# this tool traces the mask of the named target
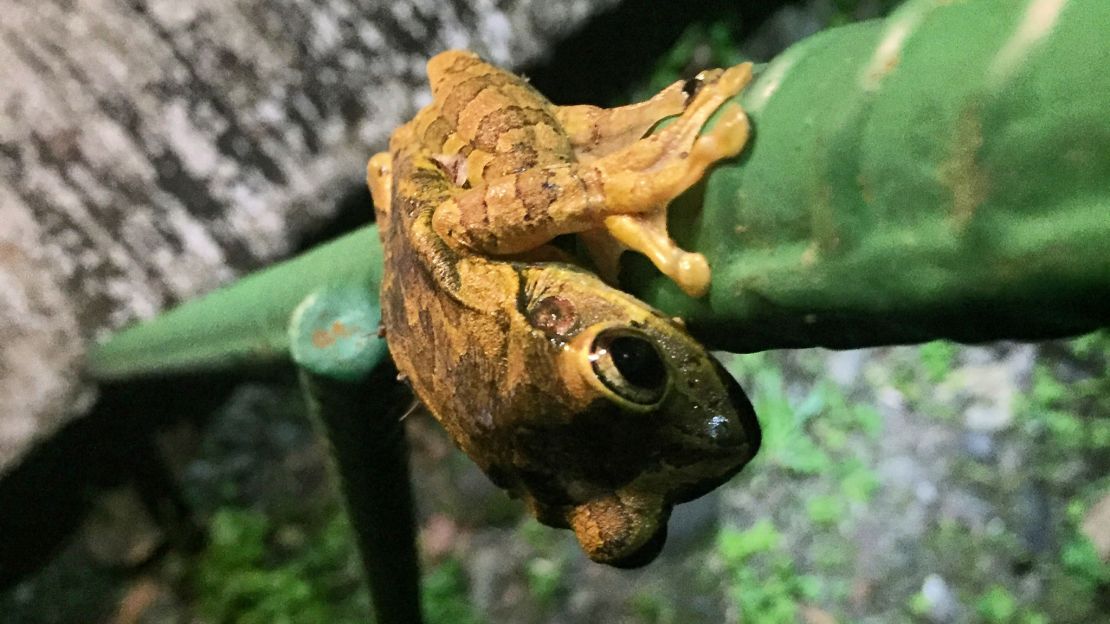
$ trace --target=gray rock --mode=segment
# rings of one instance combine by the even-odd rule
[[[531,0],[469,2],[306,0],[183,3],[165,0],[138,3],[17,0],[6,5],[0,27],[0,367],[0,475],[9,470],[30,447],[88,408],[96,395],[80,373],[86,342],[289,254],[303,236],[331,218],[341,197],[361,182],[367,157],[382,146],[389,132],[424,102],[424,59],[447,47],[469,47],[510,68],[533,60],[590,15],[617,1]]]
[[[994,440],[991,434],[979,431],[967,431],[963,436],[963,444],[965,452],[977,461],[986,462],[990,461],[994,458],[995,450]]]
[[[944,623],[956,621],[962,610],[958,598],[948,585],[942,576],[935,574],[930,574],[924,580],[920,591],[928,610],[926,614],[931,622]]]

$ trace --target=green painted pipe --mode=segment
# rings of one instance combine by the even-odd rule
[[[805,40],[773,60],[741,98],[753,122],[754,139],[738,160],[719,166],[704,185],[670,208],[679,242],[707,254],[714,272],[709,296],[691,300],[634,256],[626,284],[636,295],[686,321],[713,348],[736,351],[821,346],[845,348],[946,338],[972,342],[1000,339],[1038,339],[1086,332],[1110,323],[1110,71],[1110,3],[1100,0],[919,0],[906,3],[888,19],[833,29]]]
[[[94,379],[113,380],[188,372],[225,370],[290,361],[289,325],[292,313],[313,292],[330,288],[362,290],[376,306],[381,273],[381,248],[376,229],[371,227],[358,230],[294,258],[253,274],[231,285],[179,306],[155,318],[118,333],[107,342],[92,349],[87,357],[87,370]]]

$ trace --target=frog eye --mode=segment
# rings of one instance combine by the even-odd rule
[[[668,384],[668,371],[653,342],[639,334],[625,329],[609,329],[601,332],[595,337],[591,346],[589,358],[594,372],[604,386],[625,400],[643,406],[653,405],[662,399]]]

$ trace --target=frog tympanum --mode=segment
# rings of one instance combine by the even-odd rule
[[[548,243],[557,235],[577,233],[596,256],[600,273],[626,248],[641,252],[688,293],[697,297],[709,287],[709,269],[703,256],[678,249],[666,232],[666,204],[702,177],[710,164],[738,153],[747,138],[747,118],[738,105],[724,102],[740,91],[751,77],[750,64],[704,72],[692,81],[675,83],[646,102],[608,110],[591,106],[554,106],[522,79],[460,50],[435,55],[427,65],[434,101],[393,134],[388,152],[373,156],[367,169],[385,255],[381,302],[386,339],[400,373],[456,442],[498,486],[521,498],[541,523],[572,529],[589,558],[615,566],[634,567],[651,561],[662,547],[672,506],[709,492],[740,470],[757,452],[761,435],[751,405],[738,384],[677,322],[576,265]],[[721,108],[713,128],[702,133],[706,120]],[[664,128],[648,132],[667,116],[675,118]]]

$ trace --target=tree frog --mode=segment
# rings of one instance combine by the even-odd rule
[[[675,83],[645,102],[612,109],[553,105],[523,79],[464,51],[447,51],[427,63],[433,101],[393,134],[388,151],[371,158],[367,170],[385,255],[381,300],[385,336],[400,374],[455,441],[495,483],[521,499],[541,523],[572,529],[586,554],[593,560],[620,567],[644,565],[661,551],[672,505],[700,496],[729,479],[755,456],[761,433],[751,405],[739,385],[679,323],[571,262],[548,242],[558,235],[578,233],[604,268],[625,248],[640,251],[692,296],[706,292],[710,271],[703,256],[678,249],[666,232],[666,203],[700,179],[715,161],[737,155],[747,139],[748,121],[739,105],[726,102],[750,81],[751,64],[704,72],[693,81]],[[721,108],[713,129],[701,133],[704,123]],[[675,117],[669,125],[649,134],[660,120]]]

